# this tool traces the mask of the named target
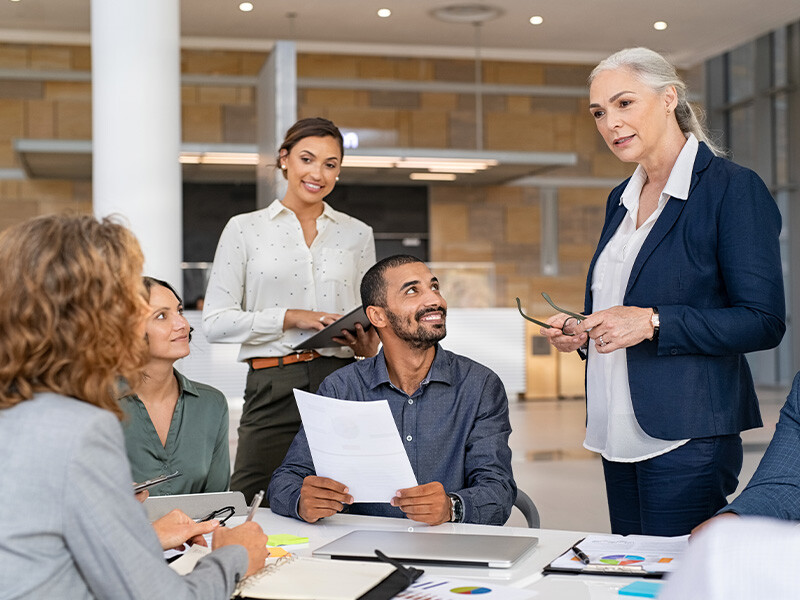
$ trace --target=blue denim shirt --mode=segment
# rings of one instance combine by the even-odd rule
[[[387,400],[419,485],[438,480],[448,493],[455,493],[464,501],[464,522],[501,525],[508,519],[516,496],[516,486],[513,478],[508,440],[511,430],[508,413],[508,400],[502,383],[493,371],[469,359],[450,352],[437,345],[436,354],[429,372],[416,391],[410,396],[390,383],[383,350],[377,356],[343,367],[326,378],[318,390],[319,395],[351,401]],[[270,506],[274,513],[298,518],[297,507],[303,479],[315,473],[305,433],[301,427],[280,467],[274,472],[268,491]],[[386,503],[357,503],[344,508],[351,513],[378,516],[405,517],[403,511]]]

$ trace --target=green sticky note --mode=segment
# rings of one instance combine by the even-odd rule
[[[309,542],[308,537],[300,537],[289,534],[268,534],[268,545],[273,546],[283,546],[290,545],[305,544]]]
[[[634,596],[648,598],[656,598],[661,590],[662,583],[642,581],[637,581],[622,588],[617,592],[621,595],[628,596]]]

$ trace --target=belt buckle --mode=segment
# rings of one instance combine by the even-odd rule
[[[304,350],[296,353],[297,361],[300,362],[311,362],[314,358],[314,350]]]

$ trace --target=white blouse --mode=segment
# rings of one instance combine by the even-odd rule
[[[588,351],[587,376],[587,429],[584,447],[600,454],[608,460],[620,462],[637,462],[661,455],[685,444],[688,440],[663,440],[651,437],[642,430],[635,417],[630,393],[626,349],[619,349],[608,354],[601,354],[596,351],[594,341],[590,339]],[[640,227],[636,226],[641,191],[648,178],[643,166],[638,166],[622,194],[620,202],[627,210],[627,214],[597,260],[593,273],[591,287],[593,300],[592,313],[622,304],[633,265],[643,244],[670,197],[688,199],[692,171],[699,144],[694,135],[690,134],[660,195],[657,208]],[[668,407],[665,407],[665,418],[668,418]]]
[[[244,361],[250,358],[283,356],[293,352],[292,347],[315,332],[294,328],[283,332],[283,321],[287,309],[300,309],[345,314],[360,304],[360,283],[364,274],[375,262],[375,249],[372,229],[361,221],[333,209],[325,202],[322,215],[316,219],[317,235],[310,247],[306,244],[300,223],[293,212],[276,199],[268,208],[232,217],[220,236],[207,289],[203,313],[203,328],[210,342],[242,343],[238,359]],[[353,356],[349,348],[319,350],[322,355],[343,357]]]

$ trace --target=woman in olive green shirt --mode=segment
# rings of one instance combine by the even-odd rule
[[[149,294],[150,313],[147,318],[146,333],[150,357],[142,381],[132,387],[135,393],[119,401],[127,417],[123,421],[126,446],[134,480],[139,482],[164,474],[180,471],[181,476],[150,488],[150,495],[164,495],[226,491],[230,486],[230,470],[228,435],[228,406],[224,395],[213,387],[187,379],[172,367],[177,360],[188,355],[191,329],[183,314],[182,300],[167,282],[146,277],[144,281]]]

